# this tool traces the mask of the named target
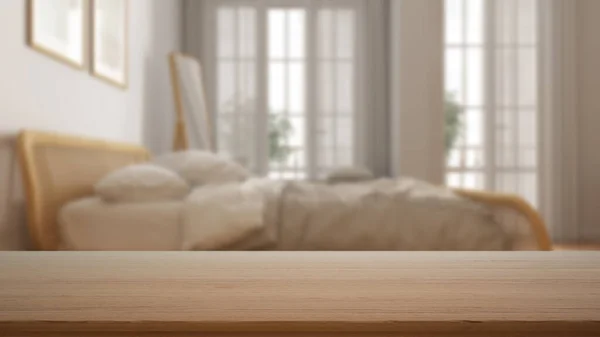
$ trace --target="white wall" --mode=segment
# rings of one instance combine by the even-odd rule
[[[580,237],[584,240],[600,241],[600,34],[600,19],[600,0],[578,0],[578,39],[579,77],[578,81],[579,95],[578,107],[580,124],[579,147],[579,204]]]
[[[11,135],[23,128],[48,130],[135,143],[144,143],[157,153],[169,149],[173,108],[168,74],[167,53],[180,48],[180,28],[181,6],[179,0],[130,0],[130,51],[129,88],[124,91],[104,83],[85,72],[75,70],[28,48],[25,43],[26,14],[24,0],[1,0],[0,5],[0,77],[0,173],[0,249],[19,249],[23,247],[26,234],[22,213],[23,204],[14,157]]]

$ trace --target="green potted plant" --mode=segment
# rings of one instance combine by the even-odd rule
[[[286,116],[274,114],[269,114],[268,128],[269,146],[269,158],[271,162],[280,163],[286,162],[291,154],[292,154],[294,149],[288,145],[288,139],[294,131],[292,125]]]
[[[447,156],[452,149],[453,149],[462,132],[462,115],[464,111],[463,106],[459,104],[453,94],[447,92],[445,99],[445,125],[444,129],[445,145],[445,151]]]

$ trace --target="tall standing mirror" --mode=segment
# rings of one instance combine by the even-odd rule
[[[171,53],[169,60],[176,113],[176,123],[174,135],[173,149],[177,151],[191,149],[215,150],[212,141],[213,134],[212,129],[212,123],[207,106],[205,90],[203,79],[202,68],[199,60],[191,56],[178,53]]]

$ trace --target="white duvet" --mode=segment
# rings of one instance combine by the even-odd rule
[[[457,196],[449,190],[410,179],[391,180],[385,179],[356,184],[325,185],[302,182],[280,182],[258,179],[252,179],[242,183],[196,188],[186,201],[183,208],[182,233],[182,249],[189,250],[356,250],[511,250],[513,245],[511,237],[497,221],[490,210],[474,202]]]
[[[251,179],[246,182],[198,187],[183,201],[166,203],[114,204],[106,203],[98,198],[89,198],[76,201],[64,207],[60,217],[61,233],[65,249],[88,250],[336,250],[511,250],[526,248],[532,241],[526,226],[515,226],[516,221],[505,221],[496,216],[498,212],[475,202],[459,197],[449,190],[411,179],[385,179],[362,183],[331,185],[300,182],[282,182],[260,179]]]

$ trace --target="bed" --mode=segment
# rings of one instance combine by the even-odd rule
[[[91,196],[94,184],[106,174],[116,169],[133,164],[150,160],[149,152],[143,147],[99,140],[35,131],[24,131],[19,136],[18,149],[23,175],[27,200],[28,226],[35,248],[39,250],[53,250],[76,249],[78,247],[65,247],[58,218],[61,209],[68,203],[78,200],[82,202],[94,202],[85,198]],[[88,247],[84,250],[123,250],[119,242],[125,240],[130,243],[129,250],[180,250],[181,229],[174,225],[169,225],[170,218],[177,218],[177,205],[163,205],[165,210],[150,209],[145,211],[123,210],[134,215],[147,214],[153,211],[157,213],[148,217],[156,221],[146,221],[144,226],[154,226],[154,230],[142,230],[131,228],[131,235],[127,235],[122,230],[123,225],[111,218],[107,212],[100,214],[96,223],[86,223],[78,224],[74,232],[79,229],[89,240],[100,240],[96,242],[112,242],[116,246]],[[552,250],[552,245],[544,224],[539,214],[522,199],[512,196],[482,192],[459,190],[458,194],[490,208],[507,229],[511,231],[519,242],[516,250]],[[105,228],[112,225],[119,229],[111,231]],[[94,230],[100,226],[104,228],[102,232]]]

